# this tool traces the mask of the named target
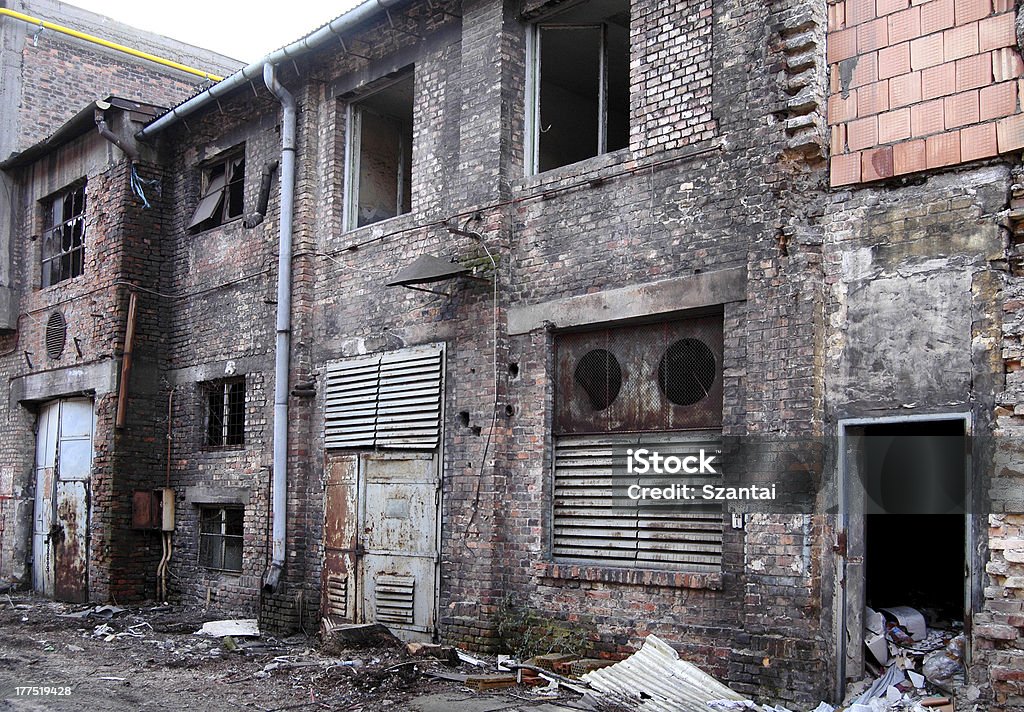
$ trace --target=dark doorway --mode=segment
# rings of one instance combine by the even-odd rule
[[[930,626],[943,628],[963,620],[965,593],[965,552],[966,438],[962,419],[902,424],[871,425],[864,428],[862,472],[865,497],[865,603],[875,609],[905,605],[916,608],[924,614]]]

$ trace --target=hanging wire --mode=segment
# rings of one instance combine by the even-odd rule
[[[130,185],[134,193],[142,200],[144,208],[149,209],[151,205],[148,200],[145,193],[144,187],[149,186],[155,188],[159,196],[159,180],[155,179],[147,180],[140,177],[137,172],[134,162],[131,166],[130,181]]]

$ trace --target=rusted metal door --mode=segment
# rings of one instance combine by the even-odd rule
[[[358,547],[357,484],[358,461],[355,455],[329,455],[326,467],[324,549],[323,610],[327,626],[356,620],[356,595],[358,591]]]
[[[410,640],[431,640],[435,631],[438,561],[438,516],[440,493],[436,458],[433,453],[392,455],[375,453],[360,456],[359,479],[360,519],[359,523],[360,553],[361,619],[385,624],[401,637]]]
[[[40,413],[37,440],[35,512],[33,551],[33,582],[36,590],[60,600],[82,602],[87,600],[89,501],[89,490],[92,459],[93,409],[91,400],[69,399],[47,404]]]

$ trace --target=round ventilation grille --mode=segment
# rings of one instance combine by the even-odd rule
[[[594,410],[599,411],[608,408],[619,394],[622,384],[622,372],[618,361],[612,353],[605,349],[594,349],[583,355],[577,363],[574,373],[575,381],[585,392]]]
[[[46,351],[48,356],[52,359],[58,359],[62,355],[65,345],[66,339],[67,325],[62,313],[56,311],[51,313],[46,326]]]
[[[665,351],[658,365],[658,384],[661,391],[670,402],[677,405],[692,405],[702,400],[708,396],[716,374],[716,362],[714,354],[706,344],[696,339],[687,338],[675,342]]]

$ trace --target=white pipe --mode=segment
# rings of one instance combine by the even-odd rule
[[[147,139],[214,100],[263,75],[265,66],[279,64],[284,61],[293,59],[315,48],[370,19],[394,3],[385,3],[381,0],[369,0],[303,38],[272,53],[240,70],[169,111],[136,133],[136,138],[143,140]]]
[[[287,498],[288,412],[288,390],[290,339],[292,230],[294,201],[296,134],[296,105],[293,95],[276,79],[274,64],[266,63],[262,72],[267,88],[281,101],[283,113],[281,137],[282,143],[281,167],[280,226],[278,265],[273,442],[272,560],[264,578],[264,588],[272,593],[277,588],[285,561],[285,533]]]

